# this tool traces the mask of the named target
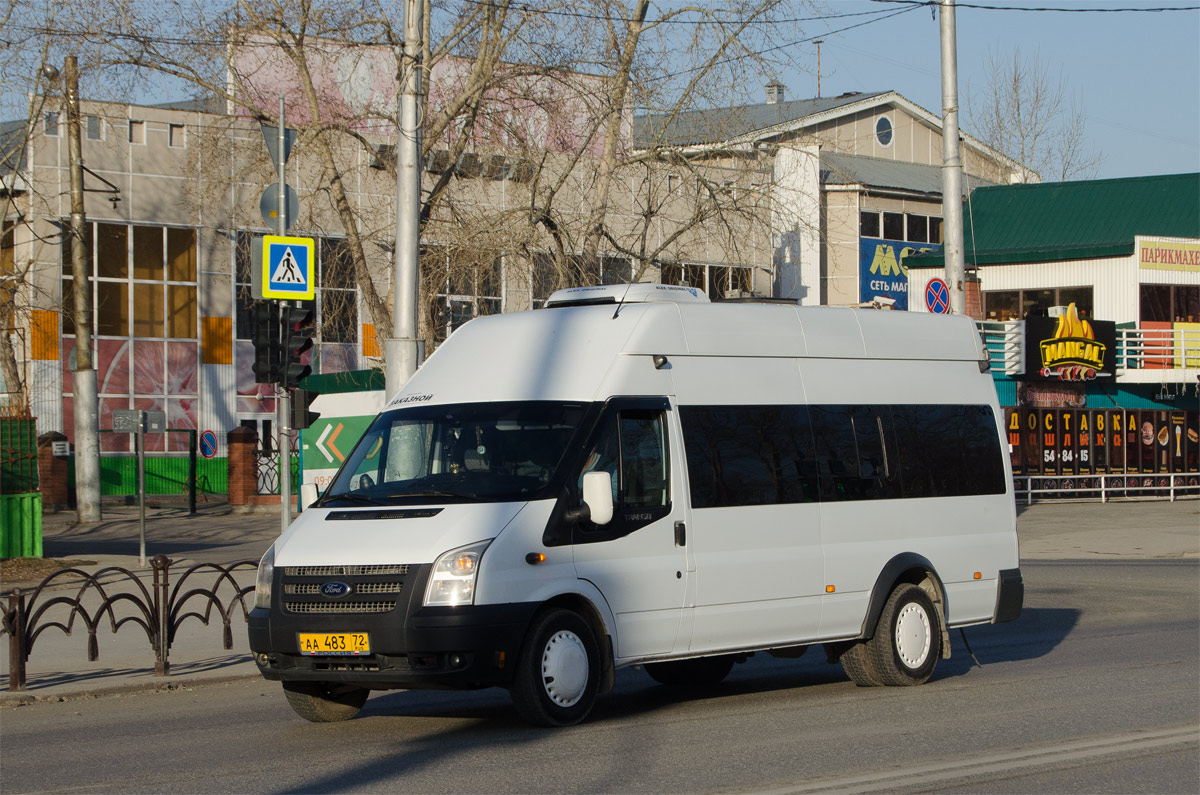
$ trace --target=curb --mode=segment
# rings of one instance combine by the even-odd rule
[[[94,688],[78,689],[60,693],[41,693],[34,691],[0,691],[0,710],[25,706],[35,703],[64,702],[96,699],[115,696],[157,692],[189,691],[203,686],[227,684],[255,679],[263,679],[257,670],[249,673],[202,677],[167,677],[161,682],[136,682],[98,686]]]

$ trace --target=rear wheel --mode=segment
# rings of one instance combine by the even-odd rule
[[[537,725],[554,727],[571,725],[581,722],[591,710],[598,692],[600,665],[598,646],[594,634],[586,621],[575,613],[561,608],[543,613],[532,626],[515,675],[511,694],[518,713],[526,720]]]
[[[883,683],[873,666],[869,658],[866,642],[857,642],[852,645],[840,655],[839,659],[847,676],[859,687],[872,687],[881,686]]]
[[[940,656],[942,634],[937,611],[928,594],[918,586],[903,582],[893,590],[881,614],[873,638],[865,644],[866,657],[871,671],[879,678],[881,684],[892,686],[920,685],[929,679]]]
[[[730,672],[734,663],[733,655],[719,656],[646,664],[645,669],[650,676],[660,683],[671,686],[710,686],[722,682]]]
[[[312,722],[335,722],[349,720],[359,712],[369,695],[369,689],[336,683],[324,682],[283,682],[282,686],[289,704],[298,715]]]

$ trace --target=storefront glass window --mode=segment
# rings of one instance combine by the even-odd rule
[[[984,308],[986,320],[997,322],[1021,320],[1020,309],[1020,291],[994,291],[984,293]]]

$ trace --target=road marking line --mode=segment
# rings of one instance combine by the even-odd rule
[[[1014,774],[1038,767],[1052,767],[1103,756],[1125,756],[1145,751],[1173,746],[1200,745],[1200,727],[1191,725],[1174,728],[1131,732],[1100,738],[1091,738],[948,761],[940,763],[934,762],[882,772],[814,781],[794,786],[760,791],[761,795],[797,795],[801,793],[863,793],[909,789],[917,786],[996,773]]]

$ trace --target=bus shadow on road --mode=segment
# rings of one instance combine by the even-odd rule
[[[973,653],[982,666],[1000,663],[1034,659],[1048,655],[1072,633],[1078,624],[1083,611],[1073,608],[1033,608],[1025,607],[1016,621],[999,625],[990,624],[950,630],[952,658],[940,662],[935,672],[935,678],[963,675],[976,666],[969,652]]]

